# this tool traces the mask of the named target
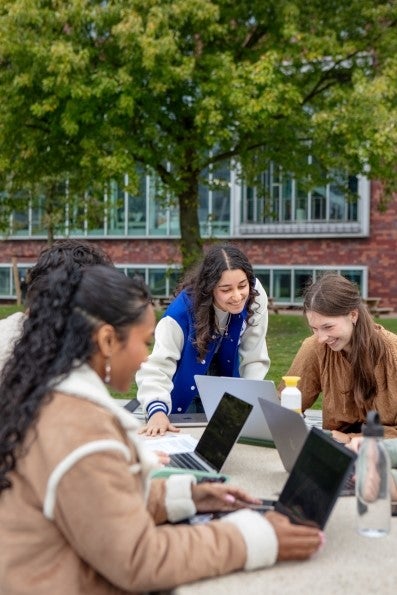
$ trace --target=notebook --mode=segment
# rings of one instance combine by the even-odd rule
[[[288,478],[277,501],[263,500],[263,508],[267,506],[289,517],[291,521],[297,524],[306,524],[324,528],[349,474],[357,455],[343,445],[337,442],[316,427],[312,427],[297,458]]]
[[[258,399],[260,397],[276,404],[280,403],[275,386],[274,382],[267,380],[257,380],[229,377],[222,377],[203,375],[195,375],[195,380],[206,416],[210,420],[222,396],[225,391],[237,396],[249,403],[254,407],[252,413],[248,418],[242,430],[240,439],[244,440],[246,439],[254,441],[272,441],[272,436],[270,430],[261,410]]]
[[[272,434],[273,440],[284,467],[287,472],[291,472],[299,455],[309,433],[310,429],[301,416],[295,412],[281,406],[280,404],[276,405],[260,398],[259,402]],[[340,492],[340,495],[347,496],[355,495],[355,486],[354,473],[352,470],[347,476],[343,487]],[[316,427],[316,429],[324,435],[328,434]],[[333,443],[338,444],[336,441],[329,437]]]
[[[234,396],[225,391],[212,417],[209,421],[194,451],[174,454],[170,454],[170,462],[168,466],[172,467],[198,470],[205,471],[219,472],[223,466],[232,448],[239,436],[244,424],[252,409],[252,405]]]

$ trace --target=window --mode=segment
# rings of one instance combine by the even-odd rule
[[[241,187],[241,220],[239,231],[241,235],[271,235],[310,236],[325,235],[332,236],[343,234],[350,237],[356,235],[362,237],[368,235],[369,191],[369,181],[362,177],[352,176],[334,171],[329,178],[323,173],[324,183],[318,183],[315,187],[310,189],[301,181],[293,179],[289,173],[271,163],[267,170],[257,178],[257,186],[249,186],[244,183]]]
[[[360,268],[336,267],[323,267],[321,268],[306,266],[300,267],[272,267],[266,268],[254,267],[254,271],[256,276],[261,282],[270,298],[273,298],[274,302],[280,305],[293,307],[301,305],[303,300],[302,296],[304,288],[313,280],[314,281],[326,271],[334,271],[343,275],[358,285],[362,296],[366,298],[367,292],[367,269],[364,267]]]

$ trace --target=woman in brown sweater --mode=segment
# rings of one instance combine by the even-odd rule
[[[311,407],[322,392],[323,427],[332,431],[334,438],[347,444],[352,437],[361,434],[361,425],[366,419],[367,412],[374,409],[378,411],[387,437],[397,437],[397,336],[375,323],[362,300],[356,285],[341,275],[334,273],[326,273],[304,291],[303,310],[313,334],[303,342],[286,375],[300,376],[299,387],[302,393],[302,404],[303,410]]]

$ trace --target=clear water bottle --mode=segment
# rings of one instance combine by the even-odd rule
[[[367,423],[362,425],[363,441],[359,450],[356,465],[357,526],[359,534],[371,537],[380,537],[389,533],[391,520],[391,502],[389,481],[391,464],[388,453],[385,448],[383,442],[384,431],[377,412],[371,410],[367,416]]]

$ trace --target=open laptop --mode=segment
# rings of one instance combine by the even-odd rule
[[[251,414],[248,418],[241,432],[241,438],[257,440],[272,441],[272,436],[270,430],[261,410],[258,399],[260,397],[276,404],[280,403],[275,386],[274,382],[267,380],[257,380],[229,377],[221,377],[205,375],[195,375],[195,380],[206,416],[210,420],[222,396],[225,391],[237,396],[254,406]]]
[[[268,425],[271,435],[284,467],[287,472],[291,472],[297,458],[309,433],[310,429],[306,424],[301,415],[285,407],[281,406],[280,402],[275,404],[259,397],[259,404]]]
[[[234,396],[225,391],[212,417],[209,421],[194,451],[172,454],[170,456],[170,462],[167,466],[172,467],[214,472],[219,472],[223,466],[233,446],[238,438],[246,420],[254,407],[250,404]]]
[[[275,510],[288,517],[295,524],[303,524],[324,529],[347,477],[357,456],[354,452],[334,440],[317,427],[312,427],[297,458],[289,476],[277,500],[263,499],[261,504],[249,507],[260,512]],[[216,512],[208,515],[196,515],[187,521],[191,524],[197,524],[221,517],[228,513]]]
[[[316,427],[312,427],[306,439],[287,480],[277,501],[263,500],[263,510],[267,506],[289,517],[293,523],[313,525],[323,529],[350,472],[357,455]]]
[[[174,426],[179,427],[202,427],[206,426],[208,422],[206,414],[203,412],[187,412],[183,413],[177,413],[168,415],[170,421]]]
[[[305,422],[301,415],[278,404],[271,403],[263,399],[259,398],[259,402],[272,434],[273,440],[284,467],[287,472],[291,472],[306,440],[311,428]],[[346,476],[344,487],[341,490],[340,495],[347,496],[355,495],[355,484],[354,475],[353,471]],[[324,436],[328,433],[316,427]],[[338,444],[336,441],[329,437],[333,443]]]

